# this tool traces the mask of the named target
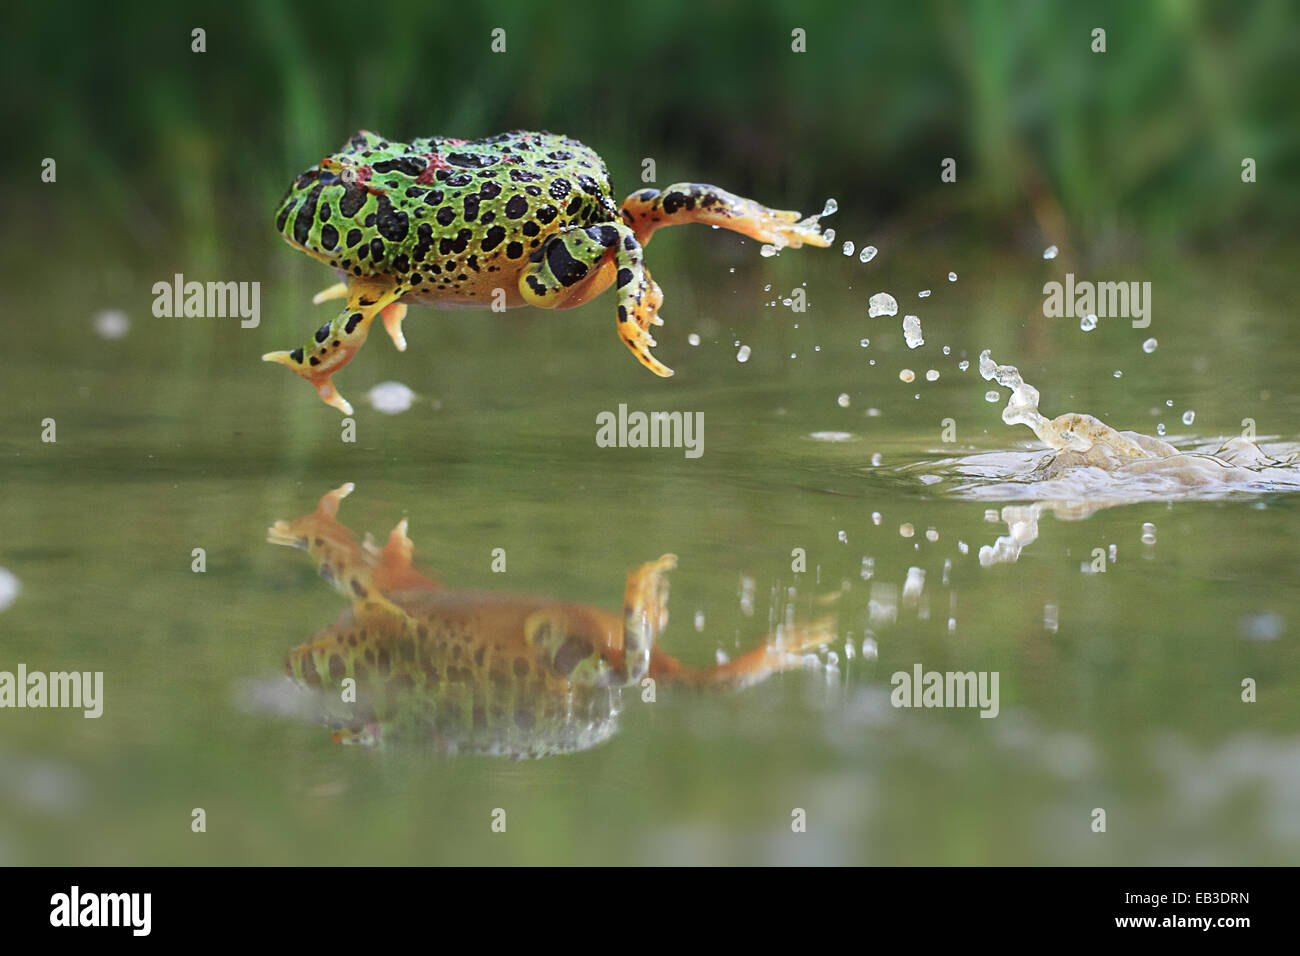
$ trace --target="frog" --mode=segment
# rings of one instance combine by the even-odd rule
[[[340,502],[356,488],[350,481],[323,494],[313,511],[297,519],[276,521],[267,529],[268,542],[306,551],[324,580],[351,603],[338,618],[286,653],[283,672],[299,690],[314,693],[334,742],[377,748],[411,745],[443,755],[473,755],[534,759],[584,751],[608,740],[618,730],[623,689],[636,689],[644,700],[659,687],[732,692],[756,685],[777,673],[804,667],[810,652],[834,639],[831,617],[786,626],[743,654],[705,668],[693,667],[664,652],[657,643],[668,622],[668,574],[678,562],[671,552],[635,568],[625,576],[622,612],[550,597],[448,589],[432,571],[417,563],[407,518],[399,521],[381,546],[368,534],[361,539],[337,518]]]
[[[347,305],[298,349],[265,353],[263,360],[284,365],[309,382],[323,401],[349,416],[353,409],[332,381],[361,348],[376,316],[399,352],[407,349],[402,324],[411,303],[446,308],[575,308],[613,286],[617,287],[617,334],[643,366],[662,378],[674,373],[652,353],[664,295],[645,264],[644,247],[658,228],[695,222],[734,231],[777,249],[830,245],[816,215],[803,218],[798,211],[772,209],[712,185],[682,182],[660,189],[643,187],[617,204],[607,166],[596,152],[564,134],[518,130],[474,140],[434,136],[403,143],[360,129],[342,147],[296,177],[276,209],[275,226],[287,243],[334,269],[340,281],[314,296],[314,305],[341,298]]]

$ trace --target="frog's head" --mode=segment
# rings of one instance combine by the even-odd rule
[[[368,157],[386,145],[382,137],[363,129],[352,136],[339,151],[323,158],[320,162],[298,175],[290,186],[277,208],[276,227],[288,243],[328,263],[337,258],[348,226],[351,222],[365,219],[364,207],[374,204],[373,190],[368,187],[369,172]]]

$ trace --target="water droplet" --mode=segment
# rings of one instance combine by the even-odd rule
[[[822,237],[827,244],[829,244],[833,242],[836,236],[836,231],[832,228],[827,228],[823,233]]]
[[[1057,633],[1059,626],[1059,608],[1054,604],[1048,604],[1044,606],[1044,627],[1050,633]]]
[[[899,371],[899,378],[902,382],[909,383],[915,380],[915,374],[911,369],[905,368]]]
[[[1094,330],[1097,326],[1097,315],[1089,313],[1080,319],[1080,328],[1086,332]]]
[[[694,626],[697,632],[703,632],[705,625],[705,615],[703,611],[696,611],[694,617]]]
[[[988,390],[984,396],[986,401],[990,403],[997,403],[1000,398],[999,392],[996,390]]]
[[[932,382],[938,380],[941,374],[935,369],[931,369],[926,371],[926,380]]]
[[[840,407],[845,408],[849,407],[850,403],[850,396],[846,393],[841,393],[837,399],[837,403]]]
[[[1121,379],[1123,374],[1121,370],[1115,370],[1113,373],[1113,377],[1117,379]]]
[[[955,282],[959,279],[957,273],[949,271],[948,276],[948,282]]]
[[[692,333],[688,335],[688,344],[692,346],[698,346],[701,340],[699,335],[696,333]]]
[[[878,526],[882,523],[882,514],[879,512],[873,512],[872,517],[873,525]]]
[[[750,346],[744,345],[740,347],[737,353],[737,361],[741,363],[747,362],[750,356]]]
[[[1153,523],[1147,522],[1142,525],[1141,541],[1144,545],[1153,545],[1157,542],[1156,527]]]
[[[905,315],[902,323],[906,345],[911,349],[914,349],[924,344],[919,317],[915,315]]]
[[[778,250],[776,246],[768,244],[764,244],[760,250],[760,254],[764,257],[773,257],[778,255]]]
[[[17,597],[21,590],[19,580],[12,572],[0,566],[0,611],[10,606]]]
[[[839,530],[837,537],[840,543],[847,543],[847,535],[845,530]]]
[[[1157,435],[1163,437],[1166,433],[1166,428],[1163,422],[1158,423],[1156,430]]]
[[[946,356],[950,354],[950,347],[946,345],[942,347],[942,354]]]
[[[874,659],[878,658],[878,646],[876,641],[872,638],[864,638],[861,647],[861,652],[864,659]]]
[[[859,254],[859,259],[861,263],[866,263],[872,260],[876,255],[878,251],[875,246],[867,245],[862,248]]]
[[[366,399],[377,411],[387,414],[397,414],[407,411],[413,403],[416,397],[416,393],[403,383],[392,381],[377,383],[366,395]]]
[[[862,338],[860,341],[860,346],[865,349],[865,348],[869,347],[870,341],[868,338]]]
[[[1042,258],[1046,260],[1055,259],[1057,256],[1059,251],[1056,245],[1050,245],[1042,252]]]
[[[962,360],[958,365],[959,370],[964,371],[968,370],[970,366],[970,362],[966,360]]]
[[[822,211],[819,215],[822,217],[828,216],[834,214],[838,209],[838,204],[836,199],[832,198],[828,198],[825,203]]]
[[[933,543],[939,541],[939,534],[936,528],[929,528],[926,532],[926,536],[927,540]]]
[[[876,452],[871,455],[870,464],[874,467],[879,467],[882,463],[882,456],[880,452]]]
[[[926,290],[922,290],[917,293],[918,298],[925,298],[931,296],[931,290],[927,289]]]
[[[893,296],[884,292],[880,292],[871,296],[869,303],[869,317],[877,317],[883,315],[896,315],[898,310],[897,302]]]
[[[121,310],[105,310],[99,312],[94,316],[93,325],[95,331],[101,338],[109,340],[121,339],[128,333],[130,324],[127,314]]]
[[[1153,337],[1143,342],[1142,349],[1145,353],[1150,353],[1154,352],[1158,345],[1157,339]]]
[[[899,528],[899,533],[902,538],[911,538],[914,534],[914,527],[909,523],[903,523]]]
[[[1183,424],[1188,426],[1192,425],[1195,419],[1195,412],[1192,410],[1188,410],[1183,413],[1182,420]]]
[[[855,248],[854,243],[851,241],[846,240],[843,244],[842,249],[843,255],[848,256],[852,256]]]

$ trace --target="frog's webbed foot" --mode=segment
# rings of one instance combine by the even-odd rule
[[[350,280],[347,286],[347,305],[333,321],[321,327],[306,346],[290,351],[271,352],[263,355],[263,360],[283,364],[310,383],[324,401],[347,415],[352,414],[352,407],[335,388],[331,377],[348,363],[365,342],[369,327],[375,316],[385,312],[406,291],[388,277],[367,277]],[[400,323],[406,307],[402,304],[392,320],[385,314],[384,323],[400,349],[406,344],[401,338]],[[320,293],[321,300],[340,297],[335,286]]]
[[[321,577],[351,602],[357,619],[397,628],[416,625],[414,621],[385,595],[392,576],[400,581],[399,574],[415,574],[409,563],[409,552],[405,569],[401,565],[403,547],[400,543],[384,558],[384,549],[373,555],[359,543],[354,533],[336,519],[339,503],[354,490],[354,484],[349,482],[325,494],[314,511],[291,521],[278,520],[268,529],[267,540],[271,543],[305,550],[318,566]]]
[[[822,247],[830,244],[821,230],[818,216],[803,218],[795,211],[771,209],[749,199],[735,195],[712,185],[692,183],[677,183],[663,190],[645,189],[632,194],[624,202],[621,208],[624,220],[634,229],[641,243],[645,245],[655,230],[664,226],[697,223],[725,228],[778,248],[796,248],[805,244]]]
[[[591,226],[567,229],[551,237],[530,258],[532,263],[520,274],[519,291],[527,303],[544,308],[568,308],[589,300],[613,283],[617,284],[619,336],[641,363],[661,377],[671,376],[674,372],[652,355],[651,350],[657,343],[650,333],[651,327],[664,324],[657,312],[663,300],[662,293],[645,266],[643,251],[633,231],[622,223],[603,223]]]

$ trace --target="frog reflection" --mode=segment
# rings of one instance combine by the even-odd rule
[[[641,681],[738,690],[803,663],[802,653],[833,638],[829,620],[791,629],[734,660],[703,669],[688,667],[655,646],[667,620],[667,572],[676,566],[675,555],[665,555],[628,573],[622,615],[587,605],[493,593],[449,591],[412,563],[413,546],[403,519],[380,548],[368,537],[362,542],[336,518],[339,502],[354,489],[350,482],[322,496],[315,511],[293,521],[277,521],[268,531],[269,542],[303,549],[318,563],[322,577],[353,603],[351,609],[287,655],[286,672],[300,685],[319,690],[335,740],[374,746],[392,742],[416,743],[444,753],[473,753],[526,758],[580,751],[605,741],[617,730],[622,687],[639,694]],[[344,679],[355,678],[355,702],[344,699]]]

